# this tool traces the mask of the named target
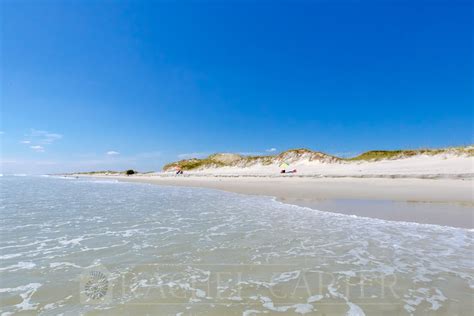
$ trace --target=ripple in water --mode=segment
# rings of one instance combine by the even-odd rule
[[[322,212],[280,203],[268,198],[246,196],[203,189],[176,188],[95,180],[5,176],[1,178],[0,275],[1,311],[7,314],[22,311],[50,314],[66,313],[117,314],[236,315],[277,314],[398,315],[423,314],[438,315],[471,314],[474,282],[473,267],[473,231],[463,229],[376,220]]]

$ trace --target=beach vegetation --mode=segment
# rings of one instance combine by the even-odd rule
[[[438,149],[431,149],[427,148],[423,149],[407,150],[378,150],[368,151],[361,154],[355,157],[345,159],[351,161],[375,161],[387,159],[398,159],[407,158],[419,155],[430,155],[430,156],[442,154],[452,154],[474,156],[474,148],[470,147],[457,147]]]
[[[276,155],[260,155],[246,156],[229,153],[220,153],[214,154],[202,159],[195,158],[177,161],[168,164],[163,167],[163,171],[169,171],[178,168],[185,170],[199,170],[211,168],[228,167],[238,167],[242,168],[260,164],[265,165],[279,164],[283,161],[294,162],[302,159],[310,161],[319,161],[322,163],[340,163],[347,162],[388,160],[408,158],[419,155],[431,155],[448,154],[474,156],[474,146],[466,146],[462,147],[456,147],[437,149],[428,149],[390,150],[374,150],[365,152],[353,157],[347,158],[343,158],[321,152],[303,148],[291,149],[280,153]]]
[[[198,169],[204,167],[208,168],[215,167],[222,167],[226,165],[222,162],[211,158],[211,157],[207,157],[209,158],[199,159],[195,158],[186,160],[182,160],[177,162],[175,162],[168,164],[163,167],[164,170],[170,170],[174,169],[179,168],[183,170],[193,170]]]

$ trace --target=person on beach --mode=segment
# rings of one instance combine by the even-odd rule
[[[182,175],[183,173],[183,171],[181,167],[179,166],[177,167],[176,168],[176,175]]]
[[[298,171],[295,169],[286,171],[288,170],[285,170],[289,167],[288,163],[284,162],[280,164],[280,169],[281,169],[280,173],[295,173]]]

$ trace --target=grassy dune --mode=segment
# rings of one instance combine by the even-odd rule
[[[169,163],[163,167],[163,171],[168,171],[179,167],[184,170],[195,170],[207,168],[216,168],[228,166],[245,167],[257,164],[266,165],[277,164],[286,161],[293,162],[299,160],[306,159],[310,161],[318,161],[326,163],[336,163],[358,161],[371,161],[390,160],[407,158],[419,155],[435,155],[446,154],[457,155],[474,156],[474,146],[466,146],[464,147],[456,147],[437,149],[396,150],[380,150],[368,151],[354,157],[348,158],[344,158],[333,156],[328,154],[307,149],[292,149],[281,153],[277,155],[259,156],[245,156],[234,154],[218,153],[202,159],[194,158]]]

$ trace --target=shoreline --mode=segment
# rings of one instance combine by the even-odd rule
[[[474,229],[474,205],[473,196],[474,184],[472,180],[458,179],[369,178],[340,177],[334,178],[270,177],[251,177],[186,176],[163,176],[149,175],[127,176],[115,176],[95,175],[90,177],[115,179],[120,181],[146,183],[159,185],[208,188],[248,195],[258,195],[274,197],[279,201],[284,203],[307,207],[323,211],[395,221],[412,222],[464,228]]]

